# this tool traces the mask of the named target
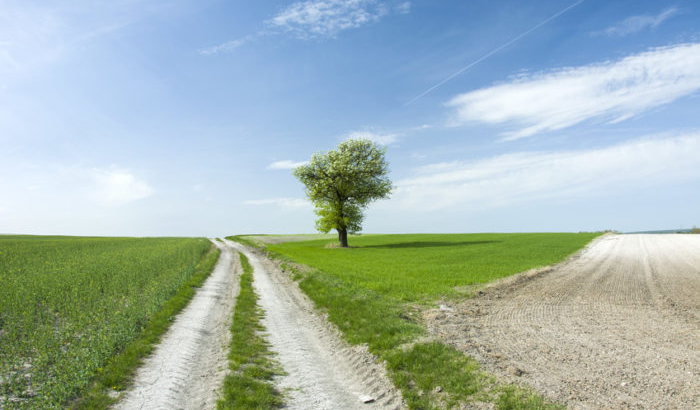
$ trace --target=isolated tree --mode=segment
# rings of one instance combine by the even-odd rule
[[[332,229],[337,230],[341,247],[348,247],[347,235],[360,232],[363,218],[363,211],[369,203],[375,200],[388,197],[393,187],[388,177],[388,164],[385,159],[386,149],[367,139],[352,139],[340,143],[336,150],[331,150],[326,153],[315,153],[308,165],[303,165],[294,169],[293,174],[305,185],[307,197],[315,204],[315,212],[319,217],[315,226],[321,233],[327,233]]]

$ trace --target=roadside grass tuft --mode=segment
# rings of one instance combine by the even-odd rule
[[[263,336],[264,328],[261,322],[265,312],[257,305],[258,297],[253,288],[253,269],[245,255],[239,253],[243,273],[240,280],[240,290],[236,303],[233,320],[231,327],[232,339],[230,344],[229,363],[231,371],[224,380],[222,397],[217,404],[217,409],[221,410],[236,409],[265,409],[278,408],[283,405],[282,395],[274,386],[272,380],[274,376],[283,374],[281,367],[274,359],[268,343]]]
[[[240,236],[228,238],[258,249],[264,248],[269,257],[280,259],[285,270],[289,270],[301,288],[341,331],[350,344],[367,344],[370,351],[386,363],[390,375],[410,409],[430,409],[458,408],[465,404],[477,402],[491,402],[497,409],[550,410],[562,408],[523,388],[501,384],[480,369],[477,362],[454,348],[436,341],[421,341],[427,333],[414,314],[417,306],[434,306],[437,301],[468,296],[472,286],[484,283],[530,269],[557,263],[584,246],[600,234],[594,233],[573,234],[477,234],[455,235],[372,235],[351,238],[354,249],[326,249],[326,240],[260,245]],[[295,262],[311,267],[307,269],[295,269]]]
[[[219,258],[220,250],[212,243],[210,249],[203,257],[192,275],[147,323],[138,338],[129,343],[121,352],[111,358],[93,382],[91,387],[66,407],[81,410],[103,410],[116,401],[108,392],[124,390],[129,384],[134,373],[145,357],[151,353],[176,316],[189,302],[199,288],[210,275]]]
[[[528,390],[515,386],[506,386],[502,388],[500,393],[496,400],[496,405],[498,410],[561,410],[565,408],[564,406],[551,403],[548,402],[541,397]]]
[[[405,351],[397,349],[386,356],[387,366],[393,377],[396,386],[402,390],[405,399],[412,409],[425,409],[450,408],[461,402],[467,402],[473,399],[484,387],[489,381],[479,369],[478,363],[455,349],[438,342],[418,343]]]

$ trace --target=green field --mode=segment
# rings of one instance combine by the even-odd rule
[[[211,247],[209,240],[198,238],[98,238],[19,236],[0,236],[0,382],[0,407],[28,409],[57,409],[89,384],[108,362],[109,358],[122,349],[139,334],[147,323],[193,274],[197,265]]]
[[[272,255],[285,261],[283,267],[293,272],[301,288],[319,307],[327,312],[331,321],[338,326],[351,344],[367,344],[371,352],[384,361],[395,384],[400,388],[410,409],[462,408],[467,403],[486,403],[500,410],[519,409],[560,409],[530,391],[501,383],[479,369],[478,363],[455,349],[438,341],[422,339],[427,336],[420,317],[420,307],[435,307],[439,300],[468,297],[472,292],[472,287],[530,269],[560,262],[586,245],[600,233],[529,233],[525,234],[479,234],[365,235],[350,238],[350,249],[328,247],[329,239],[264,245]],[[288,261],[300,263],[312,269],[300,269]],[[245,243],[252,244],[246,237],[238,239]]]
[[[355,248],[347,249],[324,248],[329,240],[268,244],[267,248],[303,264],[314,267],[341,280],[401,301],[413,301],[428,300],[459,295],[465,286],[484,283],[533,268],[556,263],[584,246],[598,234],[592,233],[526,233],[522,234],[422,234],[400,235],[370,235],[351,237],[350,245]]]

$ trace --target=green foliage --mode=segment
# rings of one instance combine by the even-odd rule
[[[269,349],[269,345],[262,335],[264,328],[260,322],[263,316],[263,312],[257,305],[258,297],[252,286],[253,278],[253,269],[245,255],[239,253],[243,271],[240,284],[240,290],[236,303],[231,331],[232,337],[229,357],[231,373],[225,377],[222,397],[217,404],[218,410],[237,409],[268,409],[281,407],[283,403],[280,392],[276,390],[272,382],[273,377],[282,373],[281,369],[274,359]]]
[[[699,228],[695,226],[690,230],[690,233],[695,234],[700,234],[700,228]]]
[[[310,163],[296,168],[293,173],[305,186],[307,196],[315,205],[318,218],[316,226],[320,232],[327,233],[334,228],[340,233],[355,233],[360,231],[364,209],[371,201],[387,197],[391,191],[392,185],[388,177],[388,164],[384,158],[386,149],[365,138],[341,142],[336,150],[331,150],[326,153],[315,153],[312,157]]]
[[[0,240],[0,316],[2,323],[0,334],[0,398],[5,409],[57,409],[78,392],[83,391],[96,376],[105,372],[110,357],[122,350],[141,333],[151,318],[195,272],[195,268],[212,244],[205,239],[161,238],[101,238],[2,236]]]
[[[373,354],[386,361],[392,380],[401,390],[410,409],[462,408],[464,403],[492,402],[500,409],[552,409],[559,408],[526,390],[499,384],[480,370],[476,362],[453,348],[437,342],[415,342],[426,333],[416,320],[415,303],[428,303],[444,297],[458,297],[464,294],[464,287],[490,281],[532,268],[558,262],[579,249],[599,234],[593,233],[574,234],[470,234],[448,235],[366,235],[355,239],[357,247],[341,252],[325,249],[325,240],[266,245],[271,255],[291,259],[315,268],[306,273],[296,272],[301,278],[300,287],[321,308],[327,311],[330,320],[338,326],[348,341],[354,344],[366,343]]]

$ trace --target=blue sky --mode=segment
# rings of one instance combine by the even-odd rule
[[[448,1],[334,0],[233,2],[209,0],[167,0],[59,1],[5,0],[0,3],[0,233],[107,235],[208,235],[313,232],[314,214],[290,168],[350,137],[368,137],[386,146],[395,188],[391,198],[372,204],[366,213],[364,232],[460,232],[563,231],[672,229],[700,225],[700,4],[696,1]]]

